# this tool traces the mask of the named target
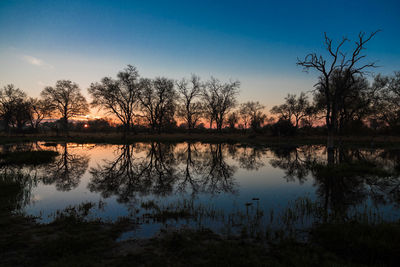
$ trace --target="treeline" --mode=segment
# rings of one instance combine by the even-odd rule
[[[0,90],[0,118],[6,132],[16,131],[21,132],[28,128],[33,131],[39,131],[45,119],[58,119],[56,128],[67,132],[72,128],[79,130],[110,130],[111,126],[105,119],[70,125],[70,119],[89,114],[89,107],[95,108],[119,122],[117,128],[127,133],[140,131],[162,132],[184,130],[190,132],[208,128],[218,131],[238,131],[269,132],[275,135],[292,135],[302,131],[308,132],[328,133],[328,144],[335,134],[378,132],[389,134],[400,133],[400,71],[388,76],[377,74],[371,83],[366,77],[367,70],[376,67],[374,62],[365,64],[365,44],[372,39],[377,31],[367,36],[361,32],[351,51],[344,51],[342,47],[349,40],[345,38],[335,47],[333,41],[325,35],[324,45],[328,53],[320,55],[312,53],[296,63],[306,70],[315,70],[319,75],[318,80],[311,94],[311,101],[305,92],[298,95],[289,94],[285,99],[283,104],[272,107],[269,118],[265,112],[265,107],[257,101],[250,101],[239,105],[237,98],[240,86],[240,81],[223,82],[213,77],[206,81],[201,81],[200,77],[193,74],[191,78],[177,81],[163,77],[151,79],[141,77],[135,67],[130,65],[118,73],[116,78],[106,77],[90,85],[88,91],[92,99],[89,105],[77,84],[67,80],[57,81],[54,87],[44,88],[39,99],[29,97],[22,91],[12,85],[7,85]]]
[[[56,86],[44,88],[39,99],[28,97],[26,93],[10,84],[0,89],[0,116],[5,132],[39,131],[43,126],[60,130],[111,131],[116,128],[124,132],[150,131],[159,133],[167,131],[200,131],[210,127],[217,131],[268,132],[275,135],[294,135],[300,131],[307,132],[323,133],[325,126],[326,99],[320,90],[314,90],[312,100],[304,93],[287,95],[283,104],[273,106],[268,117],[264,106],[257,101],[238,104],[237,99],[240,83],[237,81],[224,83],[215,78],[202,82],[198,76],[194,75],[189,79],[176,81],[166,78],[149,79],[140,77],[135,67],[129,66],[118,74],[116,79],[107,77],[96,83],[91,84],[88,90],[93,100],[89,105],[77,84],[66,80],[57,81]],[[338,110],[338,133],[361,133],[367,131],[380,131],[386,133],[400,133],[400,71],[391,76],[377,75],[371,84],[364,76],[356,77],[349,93],[344,97]],[[68,123],[71,119],[88,114],[90,105],[117,119],[119,126],[113,127],[107,119],[100,119]],[[59,119],[55,123],[44,119]],[[336,77],[331,80],[332,85],[336,84]]]

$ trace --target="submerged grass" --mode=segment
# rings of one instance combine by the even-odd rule
[[[320,208],[307,199],[300,199],[292,203],[293,210],[274,215],[276,221],[292,221],[279,230],[265,230],[265,235],[261,238],[248,232],[240,235],[221,235],[203,227],[191,228],[182,228],[178,230],[163,230],[155,237],[148,239],[133,239],[117,242],[118,237],[124,232],[138,226],[136,221],[126,218],[113,223],[87,219],[88,214],[96,205],[90,202],[74,207],[69,207],[55,215],[55,220],[49,224],[36,224],[32,219],[18,215],[0,216],[0,227],[8,231],[0,231],[0,265],[5,266],[29,265],[36,266],[106,266],[110,265],[125,266],[282,266],[396,266],[400,247],[400,225],[397,221],[393,223],[379,222],[373,224],[353,219],[345,222],[317,222],[308,228],[309,238],[303,240],[297,239],[295,235],[287,235],[287,225],[291,225],[305,216],[309,216]],[[249,212],[234,215],[223,215],[214,209],[203,207],[199,209],[188,202],[182,202],[163,206],[153,201],[142,202],[142,208],[150,212],[155,220],[174,220],[178,218],[197,217],[222,217],[228,219],[243,217],[242,226],[248,230],[252,227],[248,223],[253,221]],[[254,216],[261,216],[255,212]],[[288,218],[281,218],[282,214]],[[163,212],[164,208],[168,213]]]

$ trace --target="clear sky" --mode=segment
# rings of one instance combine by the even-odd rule
[[[165,76],[176,79],[187,77],[194,73],[205,79],[212,75],[222,80],[239,79],[242,83],[239,101],[256,100],[262,102],[269,109],[275,104],[281,103],[286,94],[310,90],[316,79],[316,73],[305,73],[296,64],[297,57],[304,57],[308,52],[323,51],[322,41],[324,31],[337,40],[344,36],[354,40],[359,31],[371,32],[379,29],[383,30],[366,46],[369,59],[376,60],[381,67],[374,71],[388,74],[400,69],[400,1],[256,1],[206,1],[116,1],[72,1],[16,1],[0,0],[0,86],[12,83],[33,96],[38,96],[45,85],[54,85],[56,80],[69,79],[79,84],[87,96],[86,90],[91,82],[99,81],[103,76],[113,76],[128,64],[135,65],[143,77]]]

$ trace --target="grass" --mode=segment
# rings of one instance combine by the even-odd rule
[[[361,264],[369,264],[387,266],[397,266],[400,253],[400,223],[381,223],[374,225],[356,222],[350,222],[345,224],[324,224],[316,226],[312,231],[312,242],[325,250],[330,252],[347,261],[354,262]]]
[[[11,165],[36,165],[49,163],[53,161],[55,157],[59,155],[59,153],[55,151],[16,151],[12,152],[0,153],[0,166]]]
[[[391,223],[381,222],[372,224],[353,220],[341,223],[316,223],[309,230],[309,238],[303,241],[287,235],[279,235],[265,239],[252,238],[247,235],[219,235],[206,228],[193,229],[183,228],[176,230],[163,230],[155,237],[148,239],[133,239],[117,242],[118,237],[124,232],[138,226],[128,218],[123,218],[114,223],[88,219],[87,216],[95,205],[89,202],[75,207],[69,207],[64,211],[57,213],[56,219],[51,224],[37,224],[32,218],[10,213],[4,208],[0,215],[0,228],[8,231],[0,231],[0,266],[111,266],[263,266],[397,266],[400,249],[400,222]],[[306,214],[314,212],[313,204],[303,200],[293,203],[299,214]],[[153,202],[143,202],[142,208],[156,211],[157,215],[175,219],[175,215],[171,216],[162,212],[164,208]],[[173,212],[193,209],[186,204],[181,204]]]

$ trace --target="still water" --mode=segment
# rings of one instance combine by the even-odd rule
[[[139,143],[127,145],[59,143],[38,143],[2,146],[1,151],[26,149],[43,150],[52,150],[60,152],[53,163],[36,166],[5,166],[1,171],[6,172],[13,168],[30,175],[31,181],[15,211],[37,217],[37,222],[50,223],[58,212],[69,207],[91,202],[93,207],[87,218],[114,222],[123,216],[137,222],[127,237],[150,237],[163,228],[194,226],[208,227],[221,232],[234,225],[241,225],[246,220],[263,217],[264,223],[272,222],[275,215],[283,212],[298,199],[307,199],[328,211],[347,216],[356,210],[366,210],[370,213],[377,214],[386,220],[396,220],[400,218],[400,151],[377,149],[342,149],[335,152],[334,161],[329,169],[325,146],[276,147],[250,146],[238,144],[178,143]],[[151,210],[176,211],[190,207],[198,212],[195,219],[184,214],[155,218],[150,216]],[[283,223],[275,220],[275,224]]]

